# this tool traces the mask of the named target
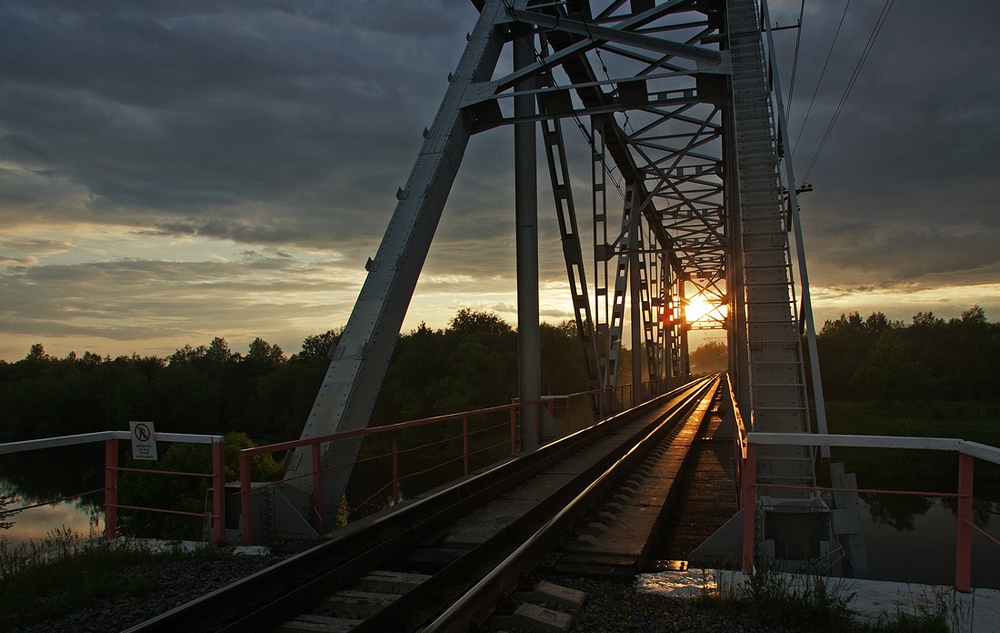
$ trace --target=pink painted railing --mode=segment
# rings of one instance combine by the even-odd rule
[[[251,481],[251,460],[256,456],[309,447],[313,464],[321,464],[321,445],[362,437],[382,442],[385,446],[377,451],[369,450],[351,462],[327,465],[295,477],[311,479],[313,495],[311,512],[312,524],[318,533],[325,531],[324,518],[323,473],[334,469],[361,466],[383,460],[389,460],[388,477],[374,486],[367,496],[343,509],[356,516],[372,509],[383,499],[395,505],[401,498],[401,484],[411,482],[410,497],[435,486],[421,486],[414,481],[419,478],[433,479],[431,472],[454,473],[459,477],[517,454],[520,437],[520,422],[523,410],[531,408],[537,421],[543,408],[555,420],[561,433],[573,432],[594,423],[594,409],[610,412],[620,406],[633,406],[646,398],[644,394],[658,395],[666,390],[665,380],[644,384],[642,391],[636,392],[631,385],[565,396],[547,397],[535,402],[515,403],[483,409],[343,432],[240,450],[240,497],[242,517],[243,543],[254,543],[252,490],[281,485],[289,480],[257,484]],[[402,459],[418,452],[439,449],[446,456],[441,462],[427,465],[421,470],[402,468]],[[434,440],[412,444],[402,441],[405,433],[416,433]],[[540,446],[546,439],[542,424],[538,424],[537,442]],[[447,429],[455,428],[443,437],[434,429]],[[455,478],[451,476],[435,485],[439,485]],[[448,444],[457,445],[453,451]]]
[[[755,526],[754,513],[758,486],[773,489],[804,489],[828,492],[878,493],[958,498],[957,521],[955,589],[966,593],[971,587],[972,532],[976,531],[1000,547],[1000,542],[974,524],[972,515],[973,505],[973,479],[975,458],[1000,465],[1000,449],[990,446],[958,439],[863,435],[823,435],[804,433],[772,433],[750,432],[745,434],[742,442],[734,432],[735,441],[745,447],[737,453],[743,458],[737,460],[739,478],[741,506],[744,510],[742,566],[745,571],[751,571],[754,563]],[[801,446],[915,449],[957,452],[959,457],[958,491],[954,493],[871,489],[852,489],[766,484],[758,484],[756,480],[758,449],[760,445],[775,446]]]
[[[158,442],[211,444],[213,459],[213,471],[209,473],[195,473],[119,467],[118,462],[119,440],[130,440],[132,436],[129,431],[106,431],[93,433],[64,436],[0,444],[0,455],[29,451],[99,442],[105,442],[105,488],[88,491],[53,501],[14,509],[6,513],[13,513],[32,508],[80,498],[91,494],[104,493],[105,522],[105,538],[112,539],[117,536],[117,518],[119,509],[135,510],[211,519],[213,527],[211,543],[217,545],[225,544],[225,505],[224,500],[225,478],[225,445],[223,436],[167,433],[155,433],[153,439]],[[119,472],[134,472],[161,475],[210,478],[213,485],[213,512],[209,514],[194,513],[168,509],[123,505],[118,502],[118,476]]]

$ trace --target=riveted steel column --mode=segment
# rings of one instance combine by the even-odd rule
[[[538,257],[536,124],[532,122],[514,124],[517,296],[519,365],[519,396],[522,403],[537,401],[540,397],[540,351]],[[518,70],[535,62],[530,25],[519,25],[515,31],[516,38],[513,44],[514,68]],[[521,451],[537,448],[539,423],[536,406],[526,406],[521,409]],[[535,114],[535,97],[530,94],[514,96],[515,117],[529,117]],[[516,85],[515,92],[530,90],[535,87],[534,78]]]
[[[477,114],[464,106],[468,90],[490,78],[509,35],[504,5],[498,0],[487,0],[455,71],[449,75],[449,85],[432,125],[424,133],[424,141],[406,184],[397,193],[397,204],[376,255],[365,264],[368,274],[337,347],[331,351],[331,363],[300,438],[306,439],[366,427],[419,275],[471,135],[477,130]],[[310,450],[300,448],[289,454],[282,492],[304,520],[311,516],[314,460]],[[332,527],[336,521],[336,509],[347,486],[351,468],[325,468],[323,473],[324,525]],[[352,463],[362,444],[359,439],[323,445],[322,465],[329,466]]]
[[[641,305],[640,268],[641,263],[639,251],[640,245],[639,234],[641,222],[637,216],[629,227],[629,268],[631,331],[631,341],[632,403],[633,407],[645,399],[642,390],[642,360],[644,356],[643,317]]]

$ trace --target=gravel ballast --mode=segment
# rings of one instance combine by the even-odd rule
[[[224,558],[196,558],[153,561],[129,566],[116,573],[129,578],[140,578],[152,582],[152,589],[143,596],[122,596],[112,599],[101,600],[58,621],[49,621],[29,626],[10,629],[10,633],[46,633],[50,632],[69,633],[110,633],[124,630],[191,600],[227,585],[277,562],[280,558],[272,555],[249,556],[245,555],[235,555]]]
[[[155,588],[145,595],[137,597],[127,596],[100,601],[61,620],[12,629],[10,633],[77,632],[107,633],[124,630],[179,605],[215,590],[277,562],[281,558],[273,555],[253,556],[235,556],[218,559],[199,558],[155,561],[130,566],[118,573],[128,576],[154,580]],[[574,615],[574,631],[617,633],[635,632],[650,633],[668,633],[724,631],[728,633],[797,633],[801,629],[758,625],[742,613],[723,613],[699,606],[689,599],[637,592],[634,584],[562,577],[550,580],[556,584],[584,591],[588,596],[584,608]],[[504,629],[516,633],[518,629]]]

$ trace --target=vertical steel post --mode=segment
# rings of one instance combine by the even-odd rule
[[[118,501],[117,496],[118,480],[118,439],[108,439],[105,443],[105,493],[104,497],[105,513],[105,539],[110,540],[115,538],[117,534],[117,509]]]
[[[536,434],[535,443],[536,447],[542,445],[542,424],[537,422],[535,430]],[[533,406],[534,419],[538,422],[542,419],[540,401],[536,400]]]
[[[516,233],[516,257],[519,369],[519,394],[521,402],[536,402],[541,396],[540,356],[539,297],[537,214],[537,176],[536,131],[534,122],[522,122],[514,125],[514,158]],[[535,63],[535,54],[531,40],[532,34],[530,25],[518,25],[514,30],[513,54],[515,71]],[[521,430],[522,450],[527,451],[537,447],[540,424],[536,406],[523,409]],[[535,88],[534,78],[515,85],[514,110],[515,117],[530,117],[536,113],[534,94],[517,94]]]
[[[321,453],[321,447],[319,442],[313,442],[311,445],[311,452],[313,469],[312,474],[313,491],[312,498],[312,510],[313,526],[317,533],[321,535],[324,531],[323,518],[323,485]]]
[[[969,592],[971,585],[971,567],[972,555],[971,551],[974,469],[974,458],[970,455],[960,453],[959,458],[958,506],[957,519],[956,571],[955,589],[962,592]]]
[[[630,225],[628,243],[630,300],[631,340],[632,405],[636,406],[638,401],[642,383],[642,360],[644,356],[643,315],[641,304],[640,268],[640,258],[639,254],[640,242],[640,226],[641,222],[636,208],[636,216]]]
[[[226,482],[225,471],[225,443],[223,439],[212,443],[213,461],[213,544],[217,546],[225,545],[226,541],[225,526],[225,486]]]
[[[510,408],[510,455],[513,456],[517,454],[517,439],[518,435],[517,430],[517,412],[520,408],[515,406]]]
[[[249,456],[242,451],[239,455],[241,507],[242,523],[242,541],[244,545],[253,545],[253,530],[251,480]]]
[[[398,473],[398,446],[397,437],[394,432],[391,439],[392,481],[393,502],[398,503],[400,498],[399,496]]]
[[[678,284],[681,301],[681,325],[679,329],[680,344],[681,376],[686,380],[690,377],[691,371],[690,367],[689,348],[689,341],[688,334],[691,328],[687,313],[689,302],[686,293],[685,278],[682,276],[678,276]]]
[[[468,416],[463,416],[462,420],[463,446],[463,453],[464,475],[469,475],[469,445],[468,422]]]
[[[743,474],[742,501],[743,523],[742,569],[746,574],[752,571],[754,564],[756,493],[756,475],[757,445],[748,442],[745,468]]]

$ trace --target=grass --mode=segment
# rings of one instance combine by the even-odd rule
[[[228,554],[207,548],[188,552],[179,550],[153,551],[141,542],[132,540],[105,541],[95,538],[93,523],[90,535],[84,535],[66,528],[52,531],[43,539],[14,547],[0,533],[0,631],[16,626],[27,626],[48,620],[58,620],[100,600],[125,596],[140,597],[158,590],[159,578],[155,576],[130,577],[119,572],[129,566],[148,562],[193,557],[216,557]]]
[[[861,621],[848,609],[856,594],[847,591],[843,580],[817,576],[782,574],[775,567],[765,564],[760,566],[740,584],[719,583],[711,588],[706,584],[696,602],[700,606],[725,613],[743,612],[757,623],[769,627],[795,628],[816,633],[949,633],[949,622],[954,620],[955,610],[944,596],[940,596],[933,607],[918,605],[913,613],[902,611],[891,614],[883,613],[873,622]]]

